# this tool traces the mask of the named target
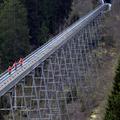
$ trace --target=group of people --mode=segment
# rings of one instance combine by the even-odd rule
[[[11,74],[12,69],[18,70],[17,69],[18,64],[19,65],[22,66],[23,64],[23,58],[20,58],[18,62],[15,61],[13,65],[8,67],[8,73]]]

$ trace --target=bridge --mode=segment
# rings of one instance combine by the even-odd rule
[[[97,56],[100,52],[102,48],[102,31],[105,17],[104,16],[107,10],[108,10],[109,4],[102,4],[92,11],[85,16],[81,18],[68,28],[64,30],[64,31],[48,41],[48,42],[39,48],[34,51],[26,57],[24,58],[24,62],[23,66],[18,66],[17,70],[13,69],[11,75],[6,71],[0,75],[0,101],[4,103],[0,107],[0,113],[4,115],[5,120],[73,120],[72,116],[77,110],[82,111],[85,109],[92,109],[95,105],[95,99],[99,97],[102,92],[105,90],[99,87],[104,85],[104,81],[99,79],[100,73],[98,68],[100,67],[100,60]],[[79,120],[83,120],[81,116],[79,116]]]

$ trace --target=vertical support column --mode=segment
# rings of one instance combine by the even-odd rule
[[[81,31],[79,33],[77,33],[77,35],[71,40],[71,45],[70,44],[68,45],[69,47],[70,56],[71,56],[71,64],[72,64],[72,66],[75,66],[76,67],[76,70],[74,70],[74,67],[73,67],[73,72],[74,72],[74,74],[76,74],[77,76],[76,76],[76,79],[77,81],[76,81],[76,85],[78,90],[77,91],[79,94],[81,93],[81,95],[77,99],[79,99],[80,102],[81,102],[81,106],[83,108],[84,105],[83,105],[83,102],[82,102],[82,96],[84,96],[85,91],[83,87],[84,87],[84,84],[83,83],[84,81],[83,81],[83,77],[80,76],[84,76],[86,80],[86,75],[84,74],[84,72],[87,73],[84,70],[88,68],[85,68],[85,66],[84,66],[83,57],[82,57],[82,52],[81,52],[82,51],[82,44],[81,44],[81,41],[82,41],[80,38],[81,38],[81,34],[82,34]],[[74,71],[76,71],[77,73],[74,72]],[[77,87],[80,86],[80,88]],[[80,41],[78,39],[80,39]],[[77,77],[79,77],[78,79]],[[73,52],[73,51],[75,51]],[[75,56],[73,57],[73,56]],[[80,60],[78,61],[78,60]],[[81,65],[83,65],[81,66]],[[73,59],[72,58],[73,58]],[[77,70],[77,71],[76,71]]]
[[[35,82],[35,71],[34,71],[32,76],[33,84],[32,84],[35,91],[35,96],[37,103],[37,107],[36,105],[37,108],[36,109],[38,112],[39,119],[42,120],[42,118],[40,108],[39,97],[37,92],[37,88]]]
[[[22,94],[23,98],[24,102],[23,100],[24,105],[25,109],[24,107],[25,110],[23,111],[26,111],[27,115],[27,120],[30,120],[30,116],[29,115],[27,103],[25,93],[25,88],[24,90],[25,82],[24,84],[25,80],[26,79],[23,79],[23,83],[21,83],[22,90]]]
[[[43,78],[45,89],[45,103],[47,100],[48,108],[48,109],[50,116],[49,120],[52,120],[53,117],[51,116],[53,116],[52,111],[50,100],[52,98],[49,98],[49,96],[48,91],[49,93],[48,89],[48,85],[47,80],[45,76],[44,67],[45,63],[42,63],[41,68],[41,70]],[[49,79],[49,78],[48,77],[48,79]]]
[[[14,108],[16,111],[17,107],[17,95],[16,90],[16,86],[15,84],[14,91]]]
[[[100,80],[99,82],[99,73],[98,69],[100,69],[98,67],[99,61],[96,60],[98,59],[96,55],[96,54],[99,49],[99,43],[100,45],[99,40],[99,39],[97,35],[98,34],[97,31],[98,27],[96,21],[97,23],[97,19],[98,18],[94,19],[94,21],[88,26],[87,27],[89,39],[90,43],[93,43],[94,41],[94,45],[95,46],[91,45],[91,49],[90,53],[91,51],[90,57],[91,55],[91,63],[93,67],[94,75],[93,76],[94,84],[93,88],[95,85],[95,91],[97,92]],[[91,33],[92,30],[94,32]],[[96,94],[98,93],[93,93]],[[92,33],[92,37],[91,36]]]
[[[66,95],[64,91],[65,90],[64,81],[63,82],[64,79],[62,74],[61,71],[62,67],[61,69],[61,61],[60,61],[58,52],[55,53],[56,57],[55,55],[56,59],[56,63],[58,64],[58,68],[61,82],[62,87],[61,85],[63,92],[63,96],[65,104],[65,108],[67,113],[66,112],[67,116],[65,117],[68,117],[64,120],[70,120],[69,112],[67,111],[69,111],[68,108],[67,102],[66,99]]]
[[[86,37],[85,28],[84,28],[81,33],[82,35],[80,41],[81,39],[82,43],[81,48],[82,46],[81,53],[82,61],[84,69],[84,72],[85,80],[83,81],[84,85],[83,83],[84,94],[83,99],[84,97],[85,107],[87,107],[88,110],[90,106],[90,102],[89,102],[91,98],[90,97],[90,93],[92,93],[88,90],[91,90],[89,88],[91,87],[87,85],[89,84],[90,86],[89,82],[90,84],[90,76],[88,75],[91,75],[91,68],[92,70],[88,57],[89,59],[89,54],[88,43]]]
[[[66,46],[68,49],[67,54],[68,52],[69,58],[69,62],[70,60],[69,64],[71,64],[71,69],[72,67],[71,72],[73,72],[68,75],[72,76],[74,77],[70,78],[74,80],[74,83],[72,87],[72,93],[73,101],[77,100],[78,101],[79,100],[80,102],[80,97],[77,95],[81,93],[78,92],[81,92],[79,88],[80,82],[80,77],[81,71],[80,73],[78,62],[79,64],[78,60],[78,56],[76,50],[77,49],[75,45],[77,44],[77,39],[75,39],[75,37],[79,37],[77,35],[73,38],[72,38],[70,42],[69,43],[68,42]],[[67,56],[66,57],[67,59]],[[68,68],[69,70],[69,67]]]
[[[60,101],[58,97],[58,92],[62,91],[57,89],[57,85],[55,85],[59,83],[56,83],[55,78],[55,71],[52,64],[56,64],[54,63],[53,63],[51,59],[49,59],[50,69],[52,73],[52,76],[54,88],[56,97],[57,104],[59,113],[59,119],[62,120],[62,116],[60,106],[59,100]],[[56,56],[52,56],[54,57]],[[57,58],[53,58],[55,59]],[[54,60],[54,62],[55,62],[55,61]]]
[[[12,117],[12,119],[15,120],[15,114],[13,106],[13,101],[12,94],[14,93],[10,92],[9,94],[10,106],[11,112],[10,110]]]

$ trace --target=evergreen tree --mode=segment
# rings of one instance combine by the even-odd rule
[[[0,53],[1,63],[0,67],[2,67],[2,69],[6,69],[6,68],[11,61],[15,60],[21,56],[21,55],[24,56],[29,52],[30,45],[29,44],[29,36],[28,32],[27,19],[26,20],[27,15],[26,10],[22,3],[18,0],[4,0],[4,2],[1,9],[0,14]]]
[[[3,0],[0,0],[0,9],[1,11],[1,6],[3,2]]]
[[[40,34],[37,35],[39,35],[38,38],[39,38],[38,43],[39,45],[43,45],[44,43],[48,41],[49,37],[48,38],[49,34],[49,29],[44,22],[43,22],[40,29]]]
[[[0,4],[3,3],[3,0],[0,0]]]
[[[118,66],[118,67],[116,71],[116,75],[114,79],[113,91],[112,92],[113,95],[117,95],[120,94],[120,60]]]
[[[38,9],[38,1],[40,0],[20,0],[25,4],[27,11],[27,15],[28,13],[27,17],[28,21],[26,22],[28,22],[28,26],[30,30],[29,33],[30,37],[31,36],[29,40],[31,45],[36,48],[36,47],[40,46],[38,45],[38,41],[37,37],[39,33],[38,28],[39,27],[38,22],[39,21],[38,18],[38,13],[37,15]]]
[[[105,119],[103,120],[120,120],[120,60],[119,63],[118,67],[116,71],[116,75],[114,79],[113,89],[111,95],[109,97],[108,101],[108,105],[106,109]]]

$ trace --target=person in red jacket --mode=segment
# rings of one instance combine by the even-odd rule
[[[16,71],[17,67],[17,62],[15,61],[13,65],[13,69],[14,67]]]
[[[20,65],[21,67],[23,64],[23,58],[20,58],[19,62],[18,62]]]
[[[8,68],[8,73],[11,74],[12,68],[10,65]]]

